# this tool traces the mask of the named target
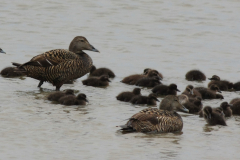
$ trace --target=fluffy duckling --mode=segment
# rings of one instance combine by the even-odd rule
[[[118,98],[116,99],[120,101],[129,102],[134,96],[138,95],[141,95],[141,89],[139,88],[134,88],[132,92],[123,92],[119,94],[116,98]]]
[[[110,81],[108,75],[102,75],[104,76],[96,77],[91,77],[87,79],[82,81],[83,85],[92,86],[98,87],[101,86],[108,86]]]
[[[156,86],[152,89],[152,92],[157,94],[160,95],[177,95],[177,91],[180,92],[180,90],[178,89],[176,84],[170,84],[169,86],[161,84]]]
[[[0,47],[0,53],[2,53],[6,54],[6,52],[4,52]]]
[[[201,98],[199,97],[194,98],[188,99],[190,100],[182,104],[189,110],[189,113],[194,113],[192,114],[199,113],[202,109],[202,105],[203,107],[201,100]]]
[[[205,81],[206,79],[206,77],[204,73],[203,73],[199,70],[189,70],[191,71],[187,72],[185,76],[186,80],[191,81]]]
[[[188,96],[187,96],[183,94],[179,95],[178,94],[178,98],[181,105],[182,104],[183,106],[183,104],[188,102],[189,100]]]
[[[64,91],[57,91],[48,95],[47,98],[48,100],[53,101],[57,101],[62,97],[68,95],[74,95],[74,90],[70,89],[68,89]]]
[[[158,97],[154,94],[152,93],[147,96],[143,96],[139,95],[137,96],[135,96],[129,101],[133,104],[145,104],[152,105],[156,105],[156,101],[160,101],[156,98]]]
[[[86,102],[88,102],[86,95],[82,93],[79,93],[77,97],[74,95],[68,95],[64,96],[59,99],[59,102],[64,105],[86,105]]]
[[[157,76],[161,78],[159,75],[159,72],[155,70],[151,70],[146,74],[148,75],[143,75],[139,74],[131,75],[127,77],[126,77],[120,82],[125,83],[130,85],[134,85],[137,81],[138,80],[145,77],[152,77]]]
[[[232,111],[231,107],[234,106],[232,104],[228,104],[228,102],[222,102],[220,106],[223,110],[223,112],[226,118],[227,117],[231,117],[232,115]]]
[[[240,101],[240,98],[235,98],[231,100],[229,104],[232,104],[238,101]]]
[[[201,97],[201,95],[192,85],[188,85],[185,90],[185,91],[181,93],[185,95],[186,95],[190,98]]]
[[[231,107],[232,111],[232,114],[235,115],[240,115],[240,101],[237,101],[233,103]]]
[[[16,77],[25,76],[26,74],[21,72],[17,72],[16,68],[18,67],[7,67],[3,69],[2,70],[0,73],[2,76],[7,77]]]
[[[217,92],[221,93],[221,92],[218,86],[216,85],[211,85],[209,89],[207,88],[202,87],[198,87],[194,88],[201,94],[203,100],[204,99],[224,99],[224,97],[222,95],[218,94],[215,93]]]
[[[228,90],[233,88],[233,83],[230,82],[225,80],[220,80],[220,77],[216,75],[213,75],[212,78],[207,78],[210,80],[212,80],[208,83],[208,87],[209,87],[214,84],[218,86],[220,90],[224,91],[228,91]]]
[[[145,77],[138,80],[135,85],[137,86],[148,87],[155,87],[157,85],[161,84],[160,80],[161,80],[159,77],[155,76],[153,77]]]
[[[143,74],[146,75],[147,75],[149,71],[153,70],[158,72],[158,74],[159,78],[163,79],[163,75],[161,73],[156,70],[148,68],[144,69],[144,70]]]
[[[240,82],[237,82],[233,84],[233,89],[236,91],[240,91]]]
[[[183,122],[181,116],[175,111],[179,111],[188,112],[188,111],[185,107],[180,104],[178,99],[176,96],[172,95],[168,95],[162,100],[160,104],[159,109],[155,108],[148,108],[141,111],[133,115],[126,124],[126,125],[121,126],[123,132],[155,132],[159,133],[170,132],[178,132],[182,130],[183,126]]]
[[[107,68],[101,68],[95,69],[97,68],[93,65],[91,68],[90,72],[90,76],[94,76],[99,77],[103,75],[108,75],[110,79],[111,78],[114,78],[115,76],[114,72],[111,70]]]
[[[226,126],[226,122],[225,121],[224,116],[218,115],[220,114],[215,112],[215,110],[214,112],[210,106],[206,106],[205,108],[204,106],[203,112],[203,116],[206,121],[209,125],[221,125]]]
[[[212,108],[213,111],[219,114],[219,115],[224,117],[225,116],[223,110],[223,108],[219,107],[215,107],[217,108]],[[199,117],[203,117],[203,110],[202,110],[198,112],[199,116]]]

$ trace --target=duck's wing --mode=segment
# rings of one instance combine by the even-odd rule
[[[74,60],[78,56],[74,53],[64,49],[55,49],[36,56],[31,59],[30,61],[25,63],[20,66],[19,67],[19,68],[23,66],[28,65],[44,67],[54,66],[59,64],[60,63],[65,62],[70,60]]]

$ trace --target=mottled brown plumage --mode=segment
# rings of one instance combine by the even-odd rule
[[[119,94],[116,98],[118,99],[116,100],[122,101],[129,102],[133,97],[137,95],[141,95],[141,89],[139,88],[134,88],[132,92],[123,92]]]
[[[91,77],[87,79],[82,81],[83,85],[91,86],[100,87],[108,86],[110,81],[108,75],[104,75],[100,77]]]
[[[172,95],[169,95],[164,98],[160,104],[160,109],[154,108],[148,108],[143,110],[138,113],[134,114],[124,126],[121,126],[123,131],[128,132],[174,132],[181,131],[183,127],[183,122],[181,116],[177,113],[174,111],[180,110],[186,112],[188,112],[188,110],[182,106],[179,102],[177,97]]]
[[[58,91],[51,93],[47,96],[47,99],[51,101],[57,101],[62,97],[68,95],[74,95],[74,90],[70,89],[68,89],[64,91]]]
[[[93,63],[91,57],[86,54],[81,50],[88,50],[98,52],[98,50],[93,47],[87,40],[86,38],[81,36],[76,36],[72,41],[69,46],[69,50],[62,49],[58,49],[52,50],[36,56],[31,59],[30,61],[23,64],[13,63],[13,65],[18,66],[19,71],[26,73],[28,77],[32,77],[32,78],[40,80],[38,87],[42,85],[45,80],[51,83],[55,86],[58,91],[63,84],[63,83],[67,81],[79,78],[83,76],[90,71]]]
[[[110,79],[111,78],[114,78],[115,76],[114,72],[111,70],[107,68],[98,68],[98,69],[93,65],[91,68],[90,72],[90,76],[94,76],[99,77],[103,75],[108,75]]]
[[[17,71],[17,67],[7,67],[3,69],[2,70],[0,73],[3,77],[8,77],[8,78],[12,77],[16,77],[25,76],[25,74],[21,72],[15,72]]]
[[[225,80],[221,80],[219,76],[215,75],[213,75],[212,78],[207,78],[210,80],[211,80],[208,84],[209,89],[210,87],[210,86],[214,84],[218,86],[221,91],[228,91],[228,90],[233,88],[233,83],[230,82]]]
[[[185,78],[189,81],[205,81],[206,79],[206,77],[204,73],[199,70],[190,70],[190,71],[186,73]]]

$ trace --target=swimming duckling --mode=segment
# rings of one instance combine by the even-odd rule
[[[228,91],[228,90],[233,88],[233,83],[230,82],[225,80],[220,80],[220,77],[216,75],[213,75],[212,78],[207,78],[210,80],[212,80],[208,83],[208,87],[209,87],[213,84],[217,85],[218,86],[220,90],[224,91]]]
[[[187,102],[189,101],[189,100],[188,96],[187,96],[183,94],[177,96],[179,100],[180,104],[182,104],[182,105]]]
[[[181,93],[184,94],[188,96],[190,98],[201,97],[201,95],[192,85],[188,85],[185,90],[185,91]]]
[[[123,92],[119,94],[116,98],[117,98],[117,100],[128,102],[135,96],[137,95],[141,95],[141,89],[139,88],[134,88],[132,92]]]
[[[214,112],[210,106],[206,106],[205,108],[204,106],[203,113],[204,118],[209,125],[221,125],[226,126],[226,122],[225,121],[224,116],[219,115],[219,113]]]
[[[176,84],[170,84],[169,86],[161,84],[156,86],[152,89],[152,92],[157,94],[160,95],[177,95],[177,91],[180,92],[180,89],[179,91]]]
[[[238,101],[240,101],[240,98],[235,98],[231,100],[229,104],[232,104]]]
[[[0,53],[2,53],[6,54],[6,52],[4,52],[0,47]]]
[[[199,97],[194,98],[188,99],[190,100],[182,104],[189,110],[189,113],[199,113],[202,109],[202,105],[203,107],[201,100],[201,98]]]
[[[103,75],[108,75],[110,79],[111,78],[114,78],[115,76],[114,72],[107,68],[101,68],[95,69],[97,68],[93,65],[91,68],[90,72],[90,76],[95,76],[99,77]]]
[[[233,89],[236,91],[240,91],[240,82],[237,82],[233,84]]]
[[[108,86],[110,81],[108,75],[102,75],[104,76],[96,77],[91,77],[87,79],[82,81],[83,85],[92,86],[98,87],[101,86]]]
[[[130,103],[135,104],[145,104],[152,105],[156,105],[156,101],[160,102],[158,101],[160,100],[158,100],[156,95],[152,93],[147,96],[140,96],[142,95],[134,96],[130,101]]]
[[[17,71],[16,68],[18,67],[7,67],[3,69],[2,70],[0,73],[2,76],[7,77],[17,77],[24,76],[27,75],[21,72],[15,72]]]
[[[137,86],[148,87],[155,87],[157,85],[161,84],[160,80],[161,80],[159,77],[155,76],[153,77],[145,77],[138,80],[135,85]]]
[[[225,115],[223,111],[223,108],[221,107],[215,107],[217,108],[212,108],[213,111],[219,114],[219,115],[224,117]],[[199,116],[199,117],[203,117],[203,110],[202,110],[198,112]]]
[[[224,97],[220,94],[216,94],[216,92],[222,93],[221,92],[221,91],[217,85],[211,85],[209,89],[207,88],[202,87],[198,87],[194,88],[201,94],[203,100],[204,99],[224,99]]]
[[[232,115],[232,111],[231,106],[234,106],[232,104],[228,104],[228,102],[222,102],[220,106],[223,110],[223,112],[226,118],[227,117],[231,117]]]
[[[74,95],[74,90],[70,89],[68,89],[64,91],[57,91],[52,93],[47,96],[47,99],[51,101],[57,101],[62,97],[68,95]]]
[[[203,73],[199,70],[190,70],[190,71],[186,73],[185,78],[189,81],[205,81],[206,79],[206,77],[204,73]]]
[[[62,97],[57,101],[63,105],[75,105],[76,103],[76,96],[74,95],[66,95]]]
[[[126,125],[121,126],[122,128],[121,130],[124,132],[157,132],[161,133],[168,132],[177,132],[182,130],[183,126],[183,122],[181,116],[175,111],[179,111],[188,112],[188,111],[185,107],[180,104],[178,99],[176,96],[172,95],[167,95],[161,102],[159,108],[161,109],[153,108],[148,108],[141,111],[133,115],[126,124]]]
[[[156,70],[148,68],[145,68],[143,74],[143,75],[147,75],[149,71],[153,70],[158,72],[158,74],[159,78],[163,79],[163,75],[159,72]]]
[[[235,115],[240,115],[240,101],[237,101],[233,103],[231,107],[232,111],[232,114]]]
[[[148,75],[143,75],[139,74],[131,75],[127,77],[126,77],[120,82],[125,83],[130,85],[134,85],[137,81],[138,80],[145,77],[152,77],[157,76],[161,78],[159,75],[159,72],[155,70],[151,70],[146,74]]]
[[[90,102],[87,100],[87,96],[85,94],[81,93],[79,94],[78,94],[75,100],[75,105],[86,105],[86,102]]]

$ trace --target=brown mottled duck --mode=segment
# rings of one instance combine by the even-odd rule
[[[24,72],[27,76],[41,81],[38,86],[39,88],[46,80],[54,85],[52,86],[56,86],[56,90],[60,90],[60,88],[66,81],[75,79],[79,78],[83,76],[90,71],[93,63],[91,57],[87,54],[82,51],[84,50],[88,50],[96,52],[100,52],[92,46],[85,37],[77,36],[72,41],[69,46],[69,50],[62,49],[58,49],[52,50],[36,56],[32,58],[29,62],[23,64],[15,63],[12,64],[18,67],[19,72]]]
[[[148,108],[141,111],[133,115],[126,124],[126,125],[121,126],[122,128],[121,130],[124,132],[156,132],[160,133],[169,132],[174,132],[181,131],[183,127],[183,122],[181,116],[177,113],[174,111],[179,111],[188,112],[188,109],[187,109],[179,103],[177,96],[171,95],[167,95],[161,102],[159,108],[161,109],[153,108]]]

